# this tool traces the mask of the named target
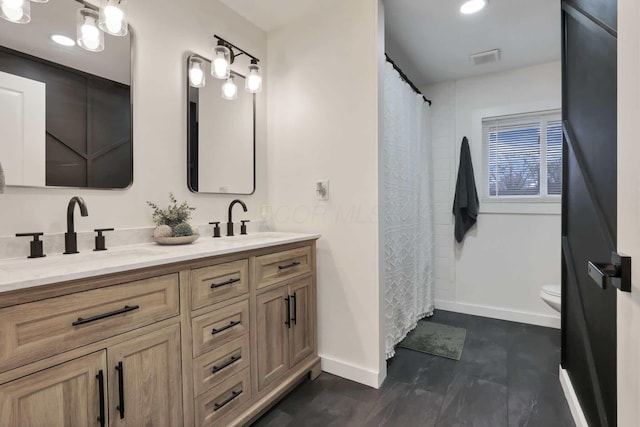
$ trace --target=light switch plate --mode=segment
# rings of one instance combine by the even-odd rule
[[[328,201],[329,199],[329,180],[320,180],[316,182],[316,199],[320,201]]]

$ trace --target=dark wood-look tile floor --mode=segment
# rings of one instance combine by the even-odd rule
[[[306,380],[254,424],[253,427],[280,427],[347,426],[362,427],[383,426],[415,427],[574,427],[573,421],[558,379],[558,369],[560,358],[560,330],[442,311],[437,311],[430,321],[467,328],[467,335],[461,361],[456,361],[399,348],[395,357],[388,362],[388,376],[380,391],[325,373],[315,381]]]

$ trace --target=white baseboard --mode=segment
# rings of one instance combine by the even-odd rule
[[[576,427],[589,427],[581,407],[567,371],[559,367],[559,377],[563,391],[576,425]]]
[[[508,309],[504,308],[464,303],[442,300],[435,300],[435,304],[436,310],[439,309],[461,313],[504,320],[530,324],[560,329],[561,327],[560,317],[551,315]]]
[[[321,367],[322,371],[362,384],[378,389],[385,378],[380,378],[379,372],[369,370],[324,356],[321,355]]]

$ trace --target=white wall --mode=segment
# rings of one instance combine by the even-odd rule
[[[90,217],[76,219],[76,228],[80,231],[107,226],[119,228],[151,226],[151,212],[144,202],[151,200],[163,204],[168,201],[168,192],[172,190],[180,201],[185,199],[198,208],[194,214],[194,224],[226,219],[226,207],[233,196],[193,195],[186,188],[186,52],[191,50],[209,58],[214,33],[219,34],[264,60],[266,56],[266,34],[226,7],[213,0],[185,0],[159,3],[151,0],[136,0],[129,3],[130,21],[134,31],[134,74],[133,85],[134,183],[129,189],[122,191],[103,191],[79,189],[63,189],[7,188],[6,193],[0,196],[0,236],[10,236],[17,232],[34,231],[58,233],[66,230],[66,208],[69,198],[74,195],[83,196],[88,205]],[[261,206],[267,202],[266,169],[266,93],[258,95],[257,147],[257,190],[254,196],[243,197],[249,208],[249,217],[258,218]]]
[[[618,330],[617,366],[618,402],[618,426],[623,427],[640,426],[640,406],[637,401],[640,391],[640,370],[638,363],[640,355],[640,269],[637,260],[640,256],[640,224],[637,220],[640,216],[640,174],[638,170],[638,158],[640,158],[640,147],[637,142],[637,123],[640,116],[640,4],[634,0],[619,0],[618,5],[618,170],[618,250],[633,257],[633,288],[631,294],[618,292],[617,320]]]
[[[445,309],[559,327],[559,316],[538,297],[542,284],[560,283],[560,249],[561,221],[559,205],[551,208],[557,214],[494,213],[501,209],[491,209],[482,203],[477,225],[467,235],[462,245],[458,245],[453,238],[454,218],[451,214],[461,139],[465,136],[469,138],[478,192],[482,192],[483,157],[481,136],[478,131],[482,111],[507,111],[561,107],[561,67],[559,61],[546,64],[473,78],[442,83],[425,88],[424,93],[433,101],[432,114],[436,219],[436,306]]]
[[[321,10],[269,34],[268,46],[269,62],[269,154],[268,182],[273,225],[280,230],[320,232],[323,236],[318,242],[318,292],[319,350],[324,370],[376,387],[384,378],[381,366],[378,273],[378,61],[378,0],[350,0]],[[330,201],[318,202],[315,198],[315,180],[330,179]]]

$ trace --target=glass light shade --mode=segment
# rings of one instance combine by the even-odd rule
[[[195,57],[190,58],[189,71],[189,82],[192,87],[201,88],[205,86],[206,82],[204,67],[204,62],[202,59]]]
[[[78,45],[88,51],[99,52],[104,50],[104,33],[98,28],[99,13],[93,9],[83,8],[78,11],[77,32],[77,41]]]
[[[238,91],[237,86],[235,82],[234,76],[230,76],[222,85],[222,98],[228,100],[233,100],[237,99]]]
[[[460,8],[460,12],[464,14],[472,14],[478,12],[484,8],[488,4],[488,0],[467,0],[462,4]]]
[[[127,0],[101,0],[100,6],[99,25],[100,29],[109,34],[116,36],[126,36],[128,33],[127,8]]]
[[[30,0],[31,2],[38,3],[46,3],[50,0]]]
[[[225,46],[217,45],[219,46],[214,47],[214,52],[212,64],[211,68],[211,72],[214,77],[220,79],[227,79],[230,77],[231,65],[231,52],[229,48]]]
[[[247,92],[254,93],[258,93],[262,91],[262,82],[261,67],[256,64],[251,64],[248,68],[248,72],[245,81],[245,88]]]
[[[8,21],[15,23],[27,23],[31,21],[30,4],[29,0],[0,0],[0,17]]]

